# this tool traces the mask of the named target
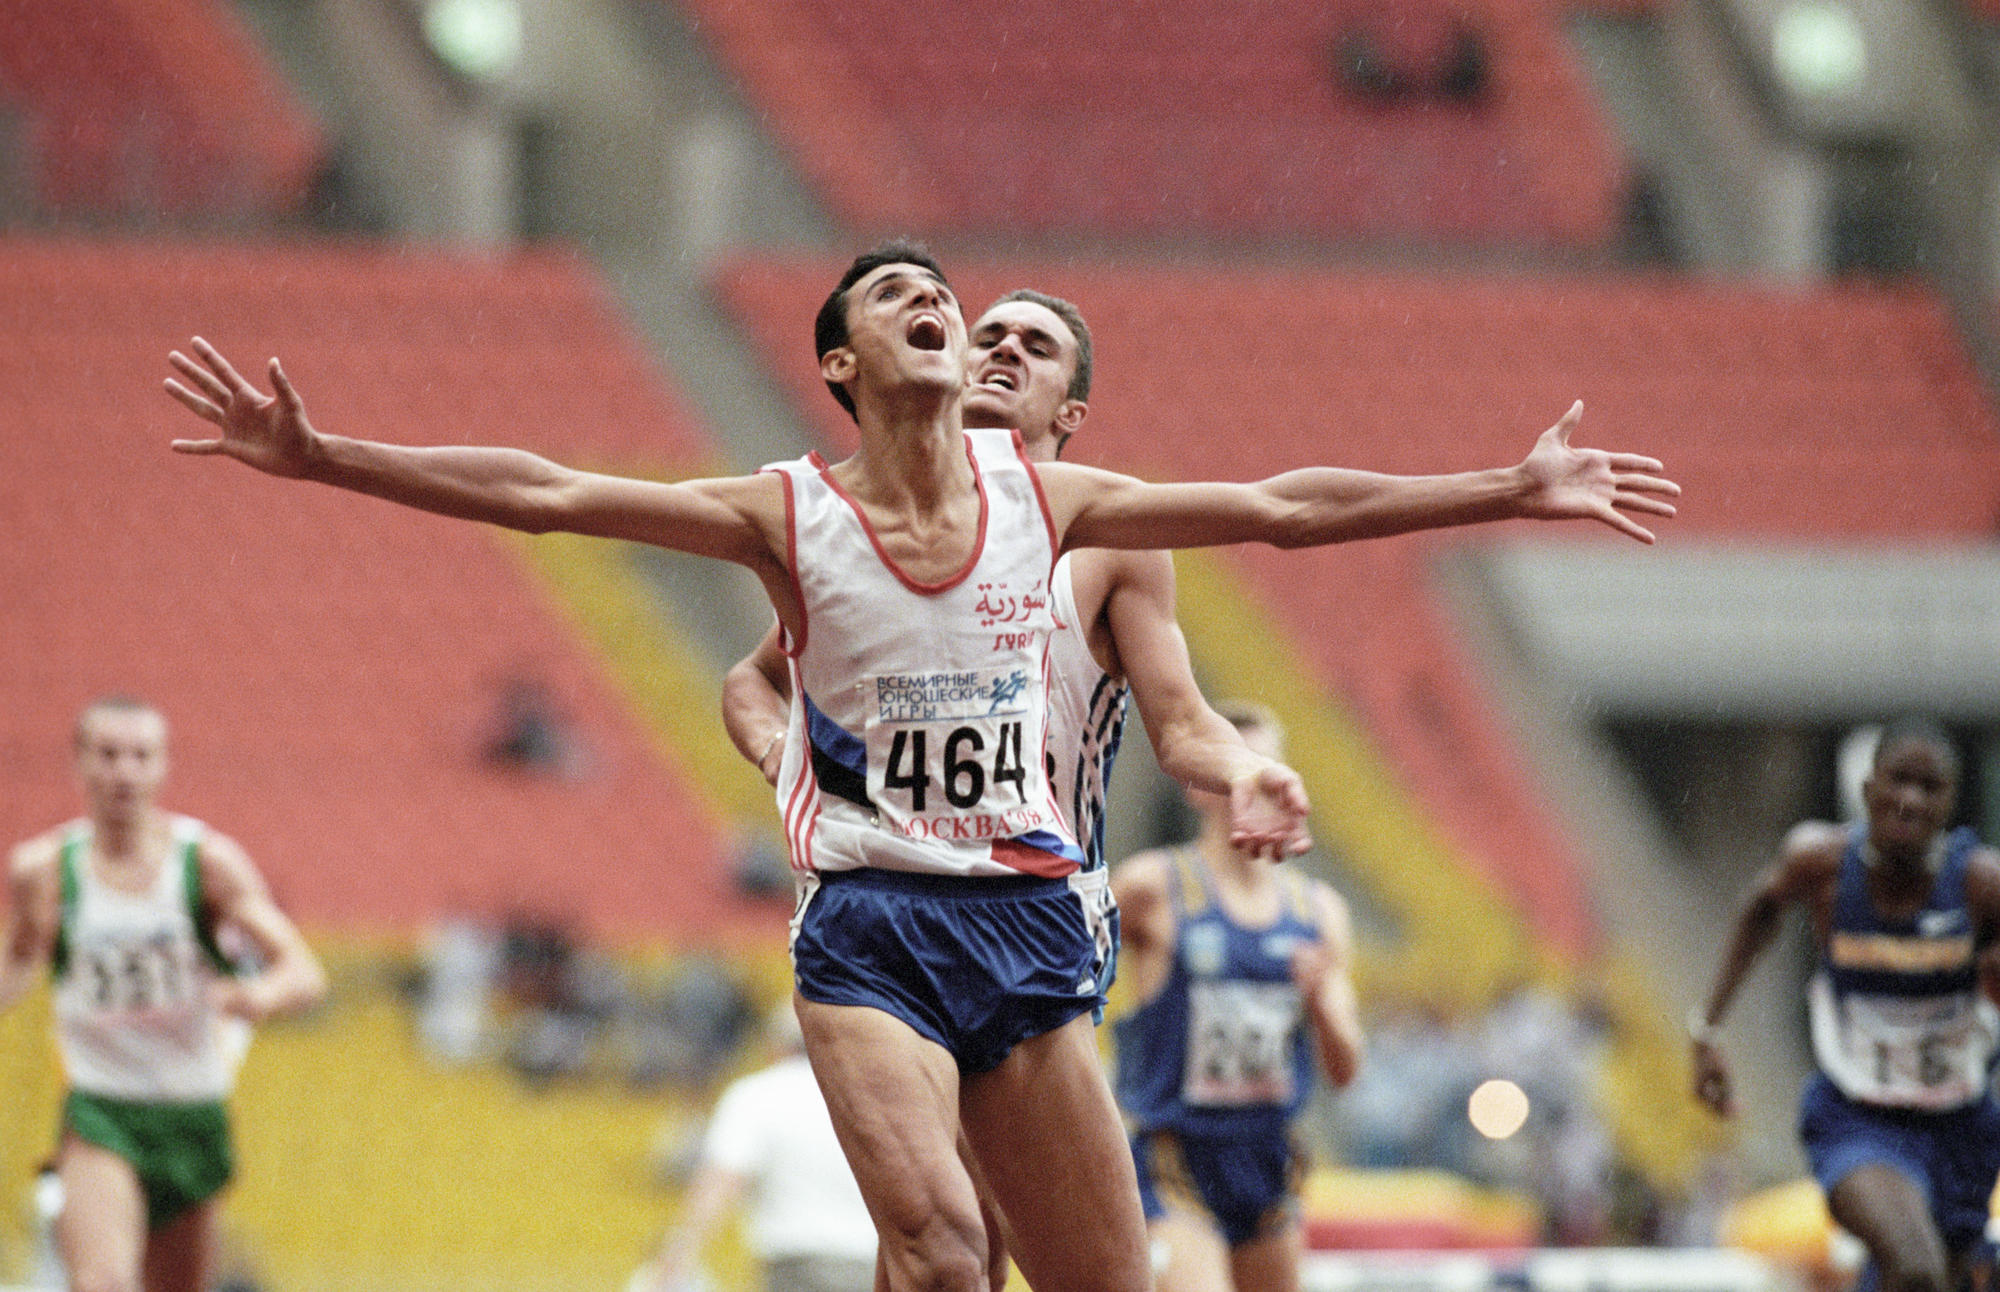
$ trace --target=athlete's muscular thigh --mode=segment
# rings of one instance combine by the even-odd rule
[[[1300,1285],[1300,1264],[1302,1256],[1302,1234],[1297,1222],[1288,1222],[1232,1249],[1230,1258],[1236,1292],[1297,1292]]]
[[[1836,1186],[1828,1200],[1833,1218],[1862,1241],[1881,1271],[1885,1292],[1929,1292],[1946,1286],[1947,1257],[1921,1187],[1903,1173],[1885,1164],[1868,1164],[1849,1172]]]
[[[1050,1032],[1018,1044],[996,1070],[965,1080],[960,1107],[966,1130],[992,1190],[1008,1220],[1014,1258],[1031,1286],[1053,1292],[1142,1292],[1150,1286],[1146,1232],[1130,1150],[1098,1057],[1091,1020],[1085,1014]]]
[[[984,1286],[985,1230],[973,1184],[958,1155],[958,1076],[955,1063],[942,1048],[885,1012],[868,1007],[819,1004],[794,997],[806,1049],[841,1144],[876,1225],[880,1241],[880,1268],[892,1288],[980,1289]]]
[[[55,1237],[73,1292],[140,1292],[147,1227],[143,1192],[131,1164],[108,1150],[69,1134],[62,1145],[58,1166],[65,1202],[56,1222]]]
[[[152,1234],[148,1243],[144,1265],[146,1292],[207,1292],[213,1265],[216,1203],[210,1201],[195,1206]]]
[[[1166,1215],[1152,1222],[1150,1228],[1157,1281],[1156,1292],[1232,1292],[1231,1251],[1205,1212],[1199,1214],[1178,1208],[1169,1201]]]

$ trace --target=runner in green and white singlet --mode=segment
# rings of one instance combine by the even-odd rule
[[[271,900],[257,871],[235,843],[191,818],[159,811],[154,801],[166,769],[165,722],[157,710],[139,701],[117,698],[91,704],[76,723],[76,765],[89,815],[20,844],[11,856],[9,914],[0,969],[0,1010],[23,996],[46,966],[53,974],[56,1027],[67,1080],[58,1161],[65,1199],[56,1238],[72,1287],[196,1292],[206,1287],[212,1255],[214,1202],[233,1172],[225,1102],[253,1021],[307,1007],[323,995],[323,975],[301,936]],[[224,928],[243,939],[265,968],[253,978],[233,975],[216,939]]]

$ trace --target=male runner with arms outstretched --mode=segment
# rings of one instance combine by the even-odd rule
[[[1164,551],[1093,548],[1064,553],[1050,581],[1058,630],[1051,641],[1049,758],[1059,803],[1086,856],[1085,871],[1102,869],[1104,794],[1122,734],[1129,696],[1135,696],[1161,767],[1177,780],[1231,796],[1239,846],[1276,857],[1296,854],[1311,845],[1303,822],[1309,805],[1295,772],[1248,749],[1233,725],[1214,713],[1200,694],[1174,612],[1175,592],[1172,558]],[[967,426],[1015,429],[1029,461],[1055,462],[1087,417],[1093,366],[1090,331],[1075,305],[1023,288],[998,299],[971,327],[964,414]],[[724,723],[741,752],[775,784],[791,692],[785,657],[775,628],[750,656],[731,669],[724,682]]]
[[[999,1202],[1014,1224],[1015,1254],[1029,1282],[1063,1288],[1144,1289],[1150,1281],[1130,1159],[1097,1057],[1090,1016],[1102,999],[1086,984],[1097,941],[1082,900],[1067,885],[1082,856],[1053,802],[1043,761],[1049,573],[1062,549],[1088,546],[1169,547],[1257,541],[1296,547],[1505,518],[1594,519],[1650,541],[1625,511],[1671,516],[1674,487],[1651,458],[1571,448],[1572,411],[1518,467],[1418,478],[1310,467],[1254,484],[1154,484],[1069,464],[1029,465],[1007,437],[962,428],[966,328],[955,297],[926,253],[896,245],[857,258],[822,307],[814,330],[822,377],[856,408],[861,448],[832,467],[809,459],[758,475],[667,484],[571,471],[532,454],[502,448],[393,446],[318,433],[275,359],[268,370],[276,395],[259,392],[205,341],[173,360],[169,393],[224,434],[175,445],[181,452],[228,455],[273,474],[311,479],[427,510],[533,532],[558,530],[645,542],[745,565],[771,598],[801,680],[779,785],[794,862],[808,873],[793,943],[800,1017],[815,1072],[880,1234],[890,1288],[981,1288],[986,1231],[957,1144],[961,1121]],[[950,965],[949,991],[933,974]]]

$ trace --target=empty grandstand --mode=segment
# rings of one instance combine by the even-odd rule
[[[91,225],[212,224],[254,231],[304,216],[328,156],[322,132],[252,38],[240,15],[212,0],[109,0],[82,13],[44,5],[12,6],[0,21],[0,85],[11,218]]]

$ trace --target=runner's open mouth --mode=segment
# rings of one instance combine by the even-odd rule
[[[929,351],[937,351],[945,349],[946,335],[942,320],[934,316],[927,315],[919,317],[912,322],[906,338],[914,348]]]

